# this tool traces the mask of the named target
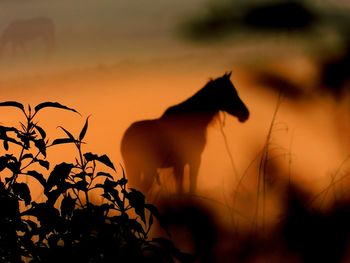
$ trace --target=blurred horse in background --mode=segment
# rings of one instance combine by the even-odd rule
[[[30,42],[34,40],[39,40],[44,44],[47,54],[49,55],[53,53],[55,49],[55,27],[54,23],[51,18],[43,17],[38,17],[24,20],[16,20],[12,22],[5,28],[0,37],[0,56],[6,46],[10,46],[11,51],[13,55],[18,53],[19,49],[22,53],[26,53],[27,45]]]
[[[159,168],[173,168],[173,172],[175,177],[176,189],[179,194],[183,192],[184,165],[189,165],[190,191],[192,194],[196,191],[198,171],[200,166],[201,156],[206,143],[206,131],[209,124],[220,111],[224,111],[238,118],[240,122],[246,121],[249,116],[249,111],[238,95],[236,90],[230,79],[231,73],[227,73],[217,79],[209,81],[206,85],[191,97],[183,102],[171,107],[166,110],[160,118],[156,119],[139,121],[132,124],[125,132],[121,144],[121,152],[123,157],[128,179],[131,185],[136,188],[147,194],[151,187],[154,181],[158,176],[157,172]]]

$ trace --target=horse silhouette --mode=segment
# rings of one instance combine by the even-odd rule
[[[10,23],[4,30],[0,38],[0,55],[6,46],[11,46],[12,54],[16,54],[19,49],[24,53],[26,52],[26,46],[28,42],[32,41],[37,39],[43,42],[47,53],[50,54],[54,51],[55,47],[55,29],[54,22],[50,18],[44,17],[38,17],[24,20],[16,20]]]
[[[221,77],[210,81],[200,90],[191,97],[183,102],[167,109],[160,118],[151,120],[146,120],[135,122],[125,131],[121,144],[121,151],[125,166],[128,179],[131,185],[147,194],[158,175],[157,171],[161,168],[173,168],[177,193],[183,193],[183,186],[184,170],[185,165],[189,165],[190,191],[192,193],[196,192],[197,178],[202,153],[206,143],[206,131],[209,124],[220,111],[224,111],[238,118],[240,122],[246,121],[249,116],[249,111],[238,95],[236,90],[230,79],[231,73],[226,73]]]

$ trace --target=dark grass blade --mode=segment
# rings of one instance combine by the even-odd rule
[[[7,101],[5,102],[0,102],[0,106],[5,106],[16,107],[20,109],[25,113],[24,107],[23,104],[20,103],[15,101]]]
[[[79,140],[82,141],[84,138],[86,134],[88,126],[88,121],[90,116],[88,117],[87,118],[85,124],[81,131],[79,136]]]
[[[67,110],[72,111],[79,114],[79,112],[72,108],[70,108],[61,104],[57,102],[43,102],[45,103],[41,103],[36,106],[35,107],[35,113],[39,112],[40,110],[44,108],[51,107],[56,108],[63,109]]]
[[[63,127],[61,126],[58,127],[61,128],[71,140],[75,140],[74,136],[67,130]]]
[[[59,139],[55,139],[52,143],[51,146],[60,144],[75,143],[80,142],[74,139],[68,138],[57,138]]]

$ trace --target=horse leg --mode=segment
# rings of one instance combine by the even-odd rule
[[[189,163],[189,170],[190,188],[190,193],[195,193],[197,188],[197,182],[198,174],[200,163],[200,158],[196,159],[198,160],[191,160],[193,161]]]
[[[136,189],[139,190],[144,194],[147,196],[148,193],[152,187],[153,184],[158,175],[157,173],[157,169],[155,168],[151,168],[149,167],[143,171],[143,175],[142,177],[140,189]]]
[[[140,191],[144,194],[147,195],[148,192],[151,188],[156,177],[156,169],[146,169],[143,171],[139,170],[141,169],[128,168],[126,171],[129,184],[129,187],[135,188],[136,190]]]
[[[184,165],[181,164],[179,165],[174,166],[174,173],[176,188],[176,190],[178,194],[182,194],[183,192],[183,187],[184,169]]]

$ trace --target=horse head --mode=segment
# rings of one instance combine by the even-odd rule
[[[212,81],[212,86],[216,91],[214,97],[217,106],[219,110],[224,111],[228,113],[233,116],[237,117],[240,122],[245,122],[249,117],[249,110],[240,98],[238,94],[236,89],[230,79],[232,71],[223,75],[223,76],[216,79]]]

